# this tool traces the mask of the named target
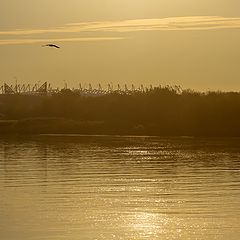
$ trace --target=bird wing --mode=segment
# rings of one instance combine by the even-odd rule
[[[51,47],[60,48],[60,47],[54,44],[50,44],[49,46]]]
[[[51,47],[60,48],[60,47],[54,44],[47,44],[42,46],[43,47]]]

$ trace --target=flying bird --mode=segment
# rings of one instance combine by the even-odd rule
[[[59,49],[60,47],[54,44],[47,44],[42,46],[43,47],[51,47]]]

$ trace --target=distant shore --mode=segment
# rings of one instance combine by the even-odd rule
[[[240,137],[240,130],[239,126],[240,118],[240,93],[236,92],[215,92],[201,93],[190,90],[185,90],[180,93],[173,88],[166,87],[162,88],[156,88],[144,93],[139,93],[123,94],[113,93],[102,96],[81,96],[69,90],[51,96],[5,95],[0,95],[0,135],[13,134],[75,134],[98,135],[123,135],[156,136],[191,136],[214,137]]]

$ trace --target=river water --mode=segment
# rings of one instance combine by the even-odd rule
[[[216,139],[180,138],[128,137],[92,136],[55,136],[51,135],[22,138],[4,138],[0,140],[0,240],[112,240],[116,239],[131,240],[202,239],[219,239],[236,240],[240,239],[240,139]]]

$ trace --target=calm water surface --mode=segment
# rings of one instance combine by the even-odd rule
[[[217,239],[236,240],[240,239],[240,139],[202,139],[180,138],[118,137],[50,136],[41,136],[28,139],[21,138],[17,139],[0,139],[0,240],[108,240],[117,239],[132,240],[159,239],[163,240],[170,239]]]

